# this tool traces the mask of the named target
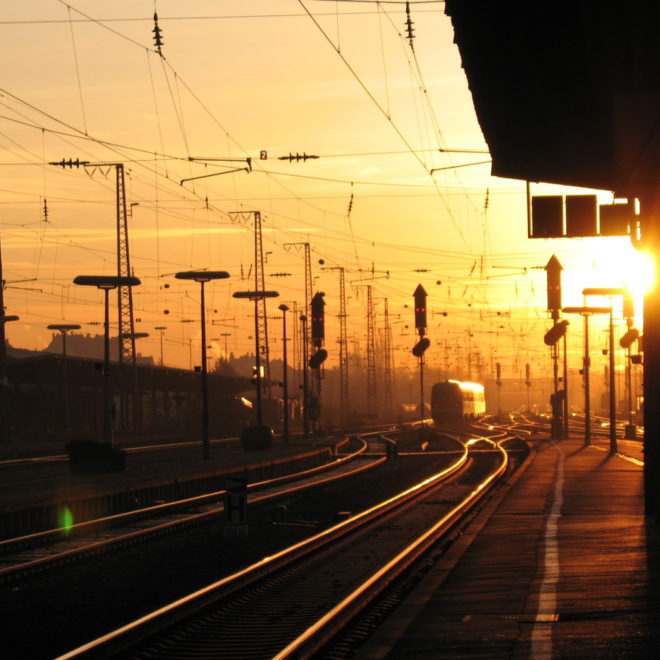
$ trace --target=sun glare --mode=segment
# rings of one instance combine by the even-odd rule
[[[624,277],[624,285],[631,289],[635,296],[640,296],[652,290],[656,282],[655,266],[652,256],[645,252],[635,250],[633,256],[626,265],[626,270],[631,274]]]
[[[650,254],[639,250],[633,247],[628,239],[614,240],[601,240],[593,246],[596,257],[589,272],[585,274],[588,281],[584,286],[615,287],[624,287],[632,293],[634,299],[641,301],[645,293],[651,290],[655,284],[655,272],[654,261]]]

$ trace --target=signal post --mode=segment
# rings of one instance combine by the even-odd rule
[[[424,364],[424,354],[430,345],[430,340],[425,336],[427,325],[427,314],[426,303],[427,293],[420,283],[414,292],[415,318],[415,326],[418,332],[420,339],[412,350],[413,355],[417,357],[419,361],[420,373],[420,411],[421,433],[424,433]]]
[[[565,335],[568,321],[559,321],[559,316],[561,309],[561,273],[562,267],[556,256],[552,255],[545,268],[547,273],[547,308],[553,320],[553,326],[544,337],[544,343],[551,347],[551,353],[553,364],[553,394],[551,398],[552,413],[551,430],[552,438],[568,437],[568,411],[567,388],[566,351]],[[563,389],[559,391],[558,363],[559,357],[557,343],[564,336],[564,366]]]
[[[311,301],[311,337],[312,343],[316,350],[313,355],[309,358],[309,367],[315,371],[316,379],[316,395],[310,398],[308,402],[309,407],[308,416],[314,423],[320,420],[322,365],[327,358],[328,354],[326,350],[322,348],[325,336],[324,331],[324,309],[325,305],[323,292],[316,292]]]

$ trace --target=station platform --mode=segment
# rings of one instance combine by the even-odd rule
[[[534,441],[535,454],[513,483],[488,505],[469,531],[460,538],[360,651],[360,660],[466,658],[485,660],[501,658],[531,658],[535,660],[555,658],[657,658],[660,654],[660,526],[645,518],[641,451],[618,454],[611,456],[605,444],[585,446],[583,437],[555,441],[545,437]]]

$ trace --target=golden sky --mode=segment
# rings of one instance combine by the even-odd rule
[[[75,2],[5,0],[0,6],[0,214],[7,314],[18,314],[21,321],[6,325],[13,346],[40,350],[50,342],[49,323],[78,323],[95,334],[102,319],[101,292],[74,287],[71,280],[78,274],[116,274],[115,167],[59,168],[47,163],[72,158],[98,163],[125,163],[132,268],[143,284],[134,291],[136,329],[151,334],[138,345],[141,353],[159,356],[159,326],[166,326],[165,363],[188,368],[191,344],[199,341],[199,318],[199,285],[174,280],[173,272],[194,269],[227,270],[232,278],[208,285],[209,335],[218,355],[225,349],[219,334],[229,332],[228,349],[239,355],[253,350],[251,306],[230,294],[252,288],[254,237],[249,212],[259,211],[263,217],[266,288],[279,291],[283,302],[304,304],[304,252],[295,244],[310,243],[315,290],[326,292],[328,366],[337,360],[338,267],[346,268],[350,346],[365,340],[365,284],[372,284],[380,329],[385,298],[392,321],[396,363],[414,365],[412,293],[420,282],[429,293],[429,333],[433,346],[451,336],[460,342],[469,329],[511,375],[533,359],[550,366],[541,337],[550,324],[545,309],[545,264],[554,252],[564,267],[564,305],[580,305],[584,286],[621,286],[631,278],[633,251],[626,239],[527,240],[525,183],[492,178],[488,164],[453,167],[489,160],[442,2],[411,2],[414,52],[406,35],[404,3],[261,0],[240,3],[223,0]],[[271,358],[280,356],[280,323],[271,320]],[[153,46],[154,8],[162,31],[162,57]],[[296,162],[279,157],[303,152],[319,158]],[[251,172],[219,173],[244,167],[250,157]],[[277,302],[268,305],[275,318]]]

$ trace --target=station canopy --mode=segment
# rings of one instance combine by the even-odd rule
[[[450,16],[479,122],[492,155],[492,174],[501,177],[610,190],[621,196],[655,200],[660,179],[660,40],[658,36],[660,5],[656,0],[608,3],[579,0],[563,3],[531,3],[527,0],[445,0],[445,13]]]

